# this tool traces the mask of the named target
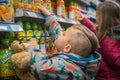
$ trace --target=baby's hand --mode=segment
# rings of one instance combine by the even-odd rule
[[[26,48],[31,44],[25,43],[20,44],[25,47],[23,48]]]
[[[52,13],[48,11],[44,6],[41,5],[38,7],[42,13],[46,16],[48,16]]]

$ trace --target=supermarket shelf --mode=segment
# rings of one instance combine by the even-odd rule
[[[96,22],[96,17],[92,15],[88,15],[89,19],[94,22]]]
[[[82,13],[87,14],[87,11],[82,9],[80,9]]]
[[[16,9],[15,14],[15,19],[16,21],[19,20],[31,22],[43,23],[43,22],[45,18],[42,14],[35,12],[25,10],[21,9]]]
[[[89,13],[84,13],[82,12],[85,16],[91,20],[91,21],[96,22],[96,17],[92,15],[87,14]]]
[[[40,13],[26,10],[21,9],[17,9],[15,12],[15,19],[16,21],[19,20],[32,22],[43,23],[44,23],[45,17],[45,16]],[[65,18],[61,18],[59,17],[57,18],[58,22],[59,22],[66,25],[81,24],[77,21],[74,21],[67,18],[63,19]]]
[[[90,6],[90,3],[89,2],[91,1],[87,0],[76,0],[81,4],[83,4],[87,6]]]
[[[70,25],[75,24],[80,24],[80,22],[78,21],[71,20],[67,18],[63,19],[65,18],[58,17],[57,19],[59,20],[57,21],[63,24],[72,24]]]
[[[0,22],[0,31],[7,32],[13,32],[11,31],[16,32],[23,31],[23,29],[19,24],[11,23],[4,23]]]

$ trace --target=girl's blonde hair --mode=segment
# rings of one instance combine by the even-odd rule
[[[96,14],[98,18],[97,22],[98,26],[98,34],[97,35],[99,40],[101,40],[105,35],[110,34],[111,36],[110,37],[114,39],[120,40],[120,38],[118,38],[118,33],[113,33],[117,31],[113,31],[116,30],[112,28],[119,27],[120,27],[119,24],[120,26],[120,5],[118,3],[111,1],[107,1],[103,3],[102,3],[97,7],[97,11]],[[119,32],[120,34],[120,31]]]

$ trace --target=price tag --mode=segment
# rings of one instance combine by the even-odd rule
[[[39,17],[35,14],[37,13],[31,12],[27,12],[30,17]]]
[[[5,26],[0,26],[0,31],[7,31],[9,29]]]
[[[65,18],[66,23],[71,23],[71,20],[67,18]]]
[[[58,16],[58,20],[62,22],[63,22],[63,19],[59,17]]]
[[[22,26],[16,25],[10,25],[10,26],[13,32],[14,31],[22,31],[24,30],[20,27]]]
[[[75,24],[75,21],[71,20],[70,22],[73,24]]]

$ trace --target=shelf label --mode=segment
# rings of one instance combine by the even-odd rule
[[[8,30],[6,26],[0,26],[0,31],[7,31]]]
[[[76,24],[74,20],[70,20],[69,22],[73,24]]]
[[[27,12],[30,17],[39,17],[35,14],[37,13],[31,12]]]
[[[10,25],[10,26],[13,32],[14,31],[23,31],[23,29],[18,25]]]

